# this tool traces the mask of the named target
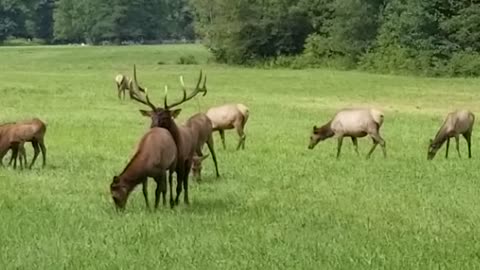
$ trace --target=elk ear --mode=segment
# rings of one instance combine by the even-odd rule
[[[139,110],[141,114],[142,115],[147,117],[151,117],[153,112],[152,111],[140,110]]]
[[[171,114],[173,118],[177,118],[180,113],[182,109],[177,109],[173,111],[172,110]]]

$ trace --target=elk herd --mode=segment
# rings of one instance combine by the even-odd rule
[[[189,204],[189,176],[191,172],[194,180],[201,181],[202,162],[211,155],[215,168],[216,178],[220,176],[214,145],[213,133],[218,131],[224,150],[226,147],[224,130],[235,129],[239,137],[236,149],[245,149],[246,134],[245,127],[249,117],[249,108],[243,104],[226,104],[210,108],[205,112],[195,113],[183,123],[177,123],[176,119],[181,112],[180,106],[200,94],[204,96],[207,94],[207,78],[201,71],[195,87],[189,92],[181,75],[179,80],[183,95],[181,99],[172,101],[168,100],[168,89],[166,85],[162,107],[152,104],[148,94],[148,89],[138,85],[136,66],[133,65],[133,79],[119,73],[115,78],[119,99],[125,99],[125,92],[128,91],[130,98],[148,108],[139,110],[141,115],[150,119],[150,128],[139,140],[134,154],[120,174],[114,176],[110,185],[110,191],[116,208],[120,210],[124,209],[129,195],[137,185],[141,184],[146,205],[149,209],[147,178],[153,178],[156,183],[155,200],[155,208],[158,208],[161,196],[163,205],[166,205],[167,185],[170,193],[169,202],[172,208],[179,203],[180,196],[183,190],[185,204]],[[337,139],[337,159],[339,159],[344,137],[350,137],[358,156],[358,139],[368,135],[372,140],[373,144],[366,157],[370,157],[379,144],[386,159],[387,156],[386,143],[379,132],[384,122],[384,112],[373,108],[346,108],[336,112],[331,120],[319,127],[313,126],[308,149],[312,149],[321,141],[331,138]],[[19,159],[20,169],[27,166],[25,143],[30,141],[35,152],[28,168],[32,168],[41,151],[43,161],[42,166],[46,165],[46,147],[44,142],[47,126],[41,119],[35,118],[27,120],[0,124],[0,167],[5,154],[11,149],[10,165],[15,169]],[[455,138],[457,152],[460,157],[459,142],[460,134],[466,140],[468,148],[468,157],[471,158],[471,138],[475,117],[473,113],[467,110],[457,110],[448,114],[434,138],[429,141],[427,160],[433,159],[440,148],[446,143],[445,157],[448,157],[450,138]],[[176,177],[176,195],[173,199],[173,173]],[[203,148],[206,143],[210,154],[203,154]]]

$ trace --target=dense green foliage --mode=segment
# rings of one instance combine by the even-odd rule
[[[267,58],[300,54],[304,48],[302,57],[290,59],[296,67],[318,65],[342,68],[362,68],[385,72],[391,71],[418,72],[428,75],[480,75],[480,4],[476,1],[456,1],[442,0],[428,1],[406,0],[318,0],[273,1],[191,0],[195,8],[198,28],[208,47],[211,48],[217,60],[229,63],[243,63]]]
[[[59,43],[84,42],[95,44],[140,42],[145,43],[156,43],[168,40],[193,39],[200,37],[218,62],[234,64],[264,64],[297,68],[320,66],[347,69],[359,68],[383,72],[398,72],[431,75],[474,76],[480,75],[480,2],[476,0],[435,0],[429,1],[407,0],[178,0],[38,0],[0,0],[0,42],[11,36]]]
[[[157,46],[24,47],[0,49],[0,91],[1,123],[37,116],[46,121],[47,167],[41,170],[39,160],[33,170],[15,171],[10,168],[0,168],[0,269],[320,269],[479,269],[480,177],[480,132],[473,132],[473,159],[467,160],[465,141],[461,139],[462,159],[458,158],[452,141],[449,160],[443,158],[445,147],[431,163],[426,160],[428,139],[434,136],[446,113],[455,107],[480,108],[479,79],[430,79],[411,77],[381,76],[349,71],[313,70],[259,70],[206,63],[209,52],[199,45]],[[121,101],[117,99],[114,77],[119,71],[132,75],[132,63],[136,63],[140,82],[147,87],[154,103],[163,102],[163,84],[170,84],[172,98],[181,98],[178,76],[184,75],[187,87],[193,87],[200,68],[208,75],[208,94],[184,104],[178,122],[208,107],[229,102],[244,102],[251,110],[246,130],[247,138],[245,151],[235,151],[238,135],[233,131],[226,131],[227,151],[222,148],[218,133],[214,137],[221,178],[215,179],[212,159],[205,160],[202,183],[190,183],[190,207],[182,203],[174,211],[165,206],[155,212],[146,210],[140,186],[131,193],[125,213],[116,213],[108,190],[114,174],[120,173],[133,154],[136,144],[150,126],[150,122],[137,111],[145,107],[129,100]],[[340,161],[335,160],[336,139],[324,141],[313,150],[307,149],[311,128],[326,122],[339,107],[369,104],[385,109],[385,123],[380,131],[387,142],[388,159],[383,159],[379,148],[369,161],[364,158],[371,145],[370,138],[359,139],[360,157],[356,156],[350,141],[345,140]],[[176,60],[185,55],[193,55],[201,65],[176,65]],[[155,185],[150,179],[149,194],[152,202]],[[30,143],[26,146],[29,159],[33,156]]]

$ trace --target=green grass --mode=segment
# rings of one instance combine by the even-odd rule
[[[426,161],[427,141],[434,135],[447,112],[459,106],[480,112],[479,79],[433,79],[323,70],[260,70],[207,64],[208,52],[199,45],[176,46],[94,47],[30,47],[0,48],[0,121],[18,120],[35,116],[47,121],[48,166],[42,170],[38,161],[33,170],[15,171],[10,168],[0,168],[0,269],[167,269],[478,269],[480,265],[480,229],[479,136],[473,135],[473,160],[466,159],[466,144],[461,140],[462,159],[458,159],[453,146],[450,160],[445,160],[443,147],[433,162]],[[118,101],[113,78],[117,72],[131,73],[133,63],[137,64],[139,79],[156,102],[162,103],[164,83],[170,86],[170,96],[181,95],[177,77],[182,74],[190,87],[195,81],[201,67],[208,75],[208,95],[184,105],[179,121],[200,110],[227,102],[243,102],[251,109],[245,151],[235,151],[237,136],[234,131],[227,132],[227,150],[223,150],[217,133],[215,137],[221,179],[215,179],[212,159],[205,161],[202,184],[190,182],[190,206],[181,205],[174,210],[164,207],[155,212],[146,210],[140,187],[131,194],[124,214],[115,213],[109,190],[112,177],[122,171],[132,155],[136,144],[151,123],[137,111],[143,106],[128,100]],[[374,105],[386,111],[385,123],[381,131],[387,143],[388,158],[384,160],[379,147],[370,161],[363,158],[370,146],[370,139],[359,140],[362,157],[356,156],[349,140],[345,140],[341,160],[335,160],[336,140],[321,142],[313,151],[307,150],[311,127],[327,121],[338,108],[355,105]],[[201,65],[175,65],[180,56],[193,54]],[[150,198],[153,203],[154,183],[150,182]],[[28,144],[27,153],[30,160],[32,151]]]

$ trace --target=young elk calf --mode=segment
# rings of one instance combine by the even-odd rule
[[[118,209],[124,209],[129,195],[138,184],[142,183],[143,187],[143,193],[147,208],[149,208],[147,185],[148,176],[154,178],[157,185],[155,196],[155,208],[158,208],[160,197],[163,193],[163,205],[166,205],[166,170],[169,170],[170,194],[170,203],[173,208],[172,181],[172,174],[176,167],[177,151],[175,143],[171,135],[168,130],[161,128],[152,128],[143,136],[137,148],[136,152],[128,164],[119,176],[114,176],[110,188],[113,200]]]
[[[218,131],[220,135],[224,149],[226,149],[224,130],[229,129],[235,128],[240,138],[236,149],[239,150],[240,148],[245,149],[245,145],[246,135],[244,131],[246,123],[249,117],[249,108],[242,104],[226,104],[219,106],[210,108],[206,113],[212,122],[213,126],[213,131]]]
[[[44,142],[44,138],[46,131],[46,124],[37,118],[32,118],[34,119],[21,121],[11,124],[1,136],[0,141],[0,165],[1,161],[5,155],[12,146],[16,147],[20,146],[25,142],[31,142],[34,149],[34,156],[31,163],[29,167],[31,170],[40,152],[42,153],[42,158],[43,160],[42,167],[45,167],[46,163],[46,148]]]
[[[332,120],[320,127],[313,126],[313,133],[310,139],[309,149],[313,149],[317,143],[331,137],[335,137],[338,139],[337,154],[337,158],[339,158],[344,136],[345,137],[351,137],[357,155],[359,154],[357,138],[363,137],[368,134],[373,139],[373,145],[366,158],[369,158],[379,143],[381,146],[385,158],[386,156],[386,144],[384,140],[379,134],[379,130],[382,125],[384,120],[384,116],[382,112],[378,110],[369,108],[361,108],[355,109],[351,109],[343,109],[336,113]]]
[[[459,157],[461,157],[459,146],[459,135],[463,135],[463,136],[467,142],[468,150],[468,157],[471,158],[471,136],[473,128],[475,117],[473,113],[467,110],[458,110],[449,113],[443,123],[433,140],[431,138],[430,142],[427,157],[428,160],[432,160],[436,154],[436,153],[446,141],[446,152],[445,157],[448,158],[449,145],[451,137],[455,137],[456,143],[456,149],[458,153]]]

